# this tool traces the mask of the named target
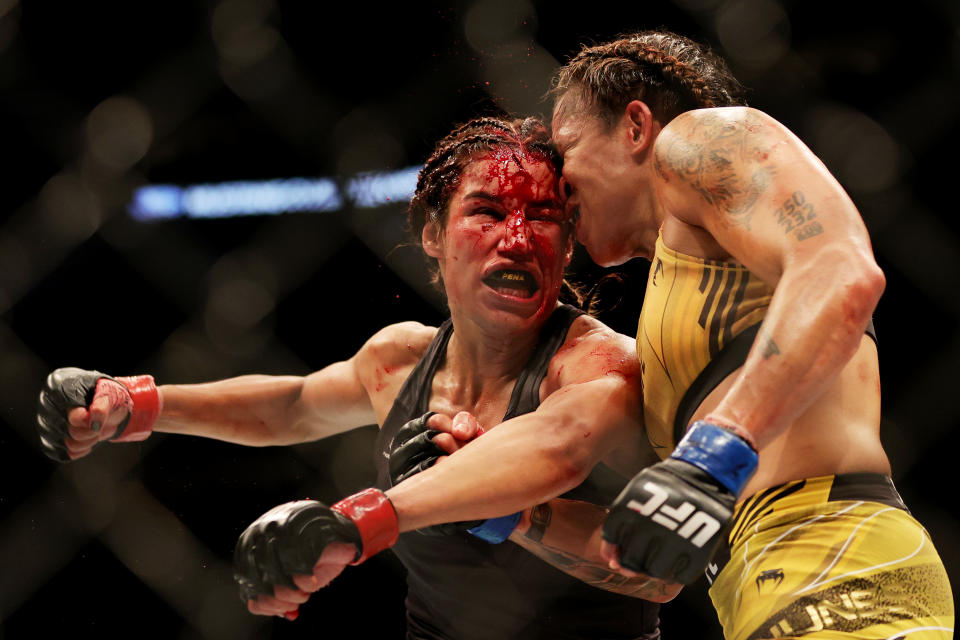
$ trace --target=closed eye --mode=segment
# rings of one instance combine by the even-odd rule
[[[538,221],[559,223],[563,216],[563,211],[559,209],[549,208],[539,209],[529,211],[527,215],[529,219]]]
[[[469,215],[474,216],[484,216],[496,219],[498,220],[503,218],[504,216],[501,212],[493,208],[489,207],[479,207],[471,211]]]

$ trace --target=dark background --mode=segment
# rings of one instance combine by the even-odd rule
[[[551,72],[584,42],[604,40],[622,31],[665,26],[717,47],[751,91],[750,103],[777,117],[805,140],[847,189],[862,211],[889,284],[875,316],[880,342],[885,405],[882,435],[901,494],[932,535],[952,577],[960,570],[960,524],[955,495],[958,408],[955,371],[960,359],[958,276],[960,264],[955,194],[960,93],[960,4],[949,0],[897,3],[758,0],[591,1],[579,4],[485,0],[438,3],[332,3],[237,0],[217,2],[0,2],[0,138],[7,166],[0,201],[0,637],[14,639],[87,632],[103,638],[308,638],[401,636],[403,591],[401,566],[387,553],[351,570],[310,601],[295,624],[250,616],[243,610],[230,577],[231,548],[244,526],[274,504],[306,496],[330,502],[370,484],[372,427],[309,446],[257,449],[159,433],[142,444],[100,447],[87,459],[58,467],[39,452],[33,425],[34,402],[44,375],[57,366],[93,368],[116,375],[153,373],[160,383],[202,381],[253,372],[303,374],[350,355],[378,328],[403,319],[435,324],[444,318],[442,303],[429,288],[418,251],[402,244],[402,204],[372,209],[143,224],[125,213],[133,189],[148,183],[186,184],[295,176],[339,176],[416,165],[454,124],[500,108],[527,113],[549,113],[541,99]],[[662,609],[664,638],[721,637],[701,583]],[[625,333],[633,333],[647,265],[638,261],[617,269],[628,278],[629,300],[600,316]],[[603,273],[577,253],[574,273],[587,283]]]

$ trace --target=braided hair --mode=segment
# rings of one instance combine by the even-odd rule
[[[663,30],[654,30],[624,35],[608,43],[586,46],[554,75],[551,91],[559,109],[567,107],[565,96],[571,91],[580,102],[575,106],[592,108],[609,127],[631,100],[643,100],[660,123],[665,124],[681,113],[697,108],[744,105],[744,88],[734,77],[723,60],[706,47],[688,38]]]

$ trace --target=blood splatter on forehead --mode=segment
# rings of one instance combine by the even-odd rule
[[[554,192],[557,187],[554,183],[547,193],[542,189],[545,185],[537,181],[527,170],[525,165],[539,164],[547,167],[551,166],[547,159],[540,154],[532,154],[522,148],[499,147],[490,151],[486,156],[494,162],[487,163],[486,177],[490,183],[496,185],[497,189],[503,197],[512,198],[520,202],[527,202],[557,196]],[[556,174],[551,172],[552,176],[556,179]]]

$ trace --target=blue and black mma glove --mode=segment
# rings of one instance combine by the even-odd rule
[[[602,535],[606,541],[619,547],[619,562],[625,568],[667,581],[690,584],[703,573],[728,529],[737,498],[758,467],[758,454],[748,442],[731,431],[705,421],[697,421],[692,425],[669,458],[639,472],[614,501],[603,527]]]
[[[408,422],[398,430],[390,444],[388,465],[392,486],[398,484],[407,478],[432,466],[441,457],[449,455],[431,440],[442,431],[429,428],[426,423],[435,412],[427,412],[422,416]],[[461,531],[465,531],[490,543],[497,544],[506,540],[519,522],[522,513],[517,513],[492,519],[444,523],[422,528],[416,531],[425,535],[451,535]]]

